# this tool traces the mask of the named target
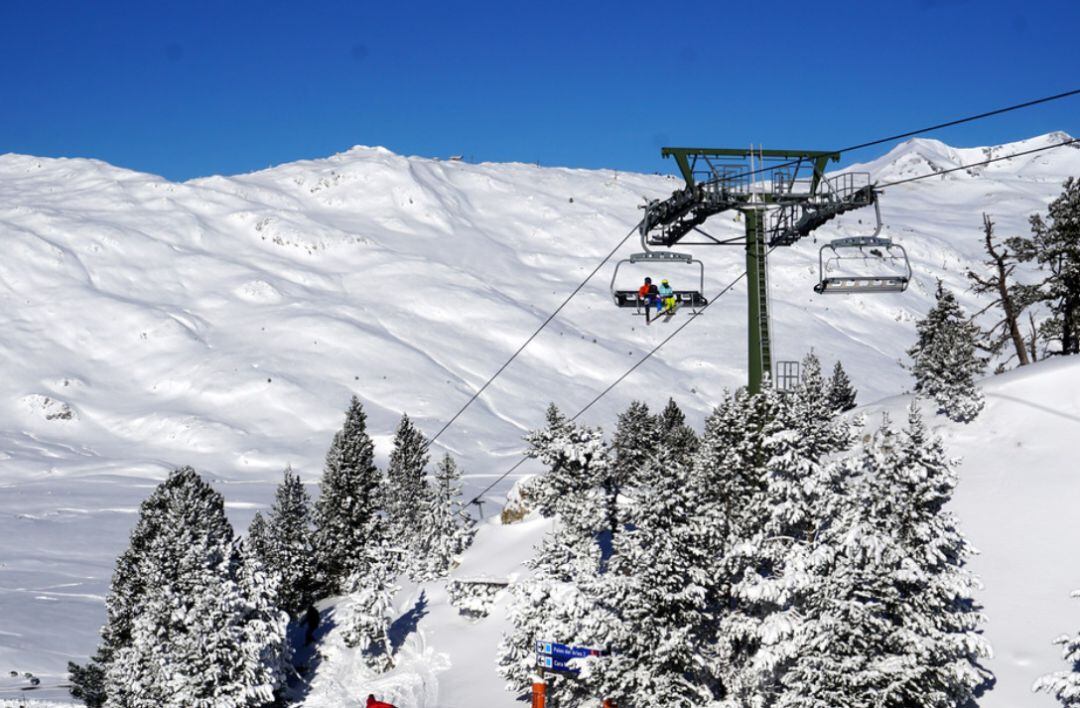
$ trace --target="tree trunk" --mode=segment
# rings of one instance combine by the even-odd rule
[[[1080,306],[1080,296],[1070,293],[1064,300],[1062,310],[1062,354],[1069,355],[1080,353],[1080,343],[1075,327],[1075,318]]]
[[[1029,345],[1031,361],[1034,362],[1038,361],[1038,351],[1037,347],[1038,341],[1038,331],[1033,313],[1029,312],[1030,336]]]

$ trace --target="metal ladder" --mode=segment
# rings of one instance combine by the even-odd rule
[[[768,291],[769,285],[767,277],[767,259],[768,245],[763,232],[762,237],[757,241],[754,257],[760,286],[757,295],[761,337],[760,342],[762,364],[764,372],[771,372],[771,340],[769,322],[769,302]]]

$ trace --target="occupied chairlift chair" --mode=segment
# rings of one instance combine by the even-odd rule
[[[822,294],[867,293],[884,293],[903,292],[907,288],[912,276],[911,264],[904,248],[890,239],[879,235],[883,227],[879,204],[876,198],[874,202],[876,227],[872,235],[834,239],[820,248],[819,255],[819,282],[814,287],[815,292]],[[861,275],[827,275],[830,271],[842,269],[844,261],[852,260],[871,261],[878,263],[902,263],[903,274],[895,273],[875,276]],[[826,250],[831,251],[830,255],[826,258]]]
[[[631,254],[628,258],[617,262],[612,278],[610,288],[616,306],[623,308],[635,307],[637,314],[642,314],[646,304],[639,294],[637,288],[630,290],[617,289],[616,284],[620,267],[625,264],[652,263],[667,265],[698,265],[699,287],[695,290],[680,289],[674,291],[676,300],[676,310],[689,305],[693,314],[697,315],[699,309],[705,307],[708,302],[704,295],[704,265],[702,261],[695,259],[689,254],[673,252],[647,252]],[[654,275],[653,279],[660,279]]]

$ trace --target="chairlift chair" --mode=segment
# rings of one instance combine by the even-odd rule
[[[654,263],[666,265],[690,265],[697,264],[699,285],[698,289],[680,289],[673,291],[676,302],[676,310],[688,305],[694,314],[698,314],[698,310],[704,307],[708,302],[704,295],[704,263],[694,258],[689,254],[673,252],[645,252],[632,254],[627,258],[617,262],[612,278],[610,288],[615,305],[621,308],[635,308],[639,315],[647,304],[639,294],[637,289],[618,289],[616,285],[620,268],[625,264]]]
[[[822,246],[819,252],[819,281],[813,288],[819,294],[872,293],[893,293],[905,291],[912,277],[911,265],[905,249],[890,239],[879,235],[883,228],[879,204],[874,200],[876,227],[872,235],[835,239]],[[871,263],[876,266],[883,263],[900,264],[902,272],[877,275],[829,275],[830,271],[843,269],[845,261],[861,260],[864,265]]]

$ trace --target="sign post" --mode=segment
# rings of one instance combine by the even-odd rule
[[[546,682],[542,675],[533,677],[532,690],[532,697],[531,708],[546,708]]]

